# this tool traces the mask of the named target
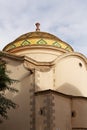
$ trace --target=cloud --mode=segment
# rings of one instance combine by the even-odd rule
[[[0,0],[0,42],[0,46],[1,50],[4,46],[18,37],[22,34],[33,31],[35,31],[35,25],[34,27],[35,22],[40,22],[41,24],[41,31],[45,31],[53,34],[57,36],[63,40],[69,43],[75,50],[75,51],[79,51],[84,54],[87,55],[87,51],[86,53],[87,47],[87,9],[86,4],[87,6],[87,0],[78,0],[62,0],[64,1],[58,0],[43,0],[45,1],[39,0]]]

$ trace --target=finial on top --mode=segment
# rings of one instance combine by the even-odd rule
[[[36,23],[35,26],[36,24],[36,31],[40,31],[40,27],[39,29],[40,23]]]

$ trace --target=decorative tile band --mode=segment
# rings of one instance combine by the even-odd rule
[[[36,39],[27,39],[15,42],[12,43],[7,45],[5,49],[5,51],[7,51],[11,49],[13,49],[18,47],[22,47],[30,45],[48,45],[53,46],[64,49],[70,52],[72,52],[72,50],[71,46],[64,42],[51,40],[52,39],[47,39],[43,38],[45,39],[41,38],[42,39],[38,38]]]

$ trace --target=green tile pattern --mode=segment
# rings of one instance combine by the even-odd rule
[[[47,42],[45,40],[41,39],[36,43],[40,45],[42,44],[43,45],[47,44]]]
[[[57,42],[55,42],[51,45],[56,46],[61,48],[61,45]]]
[[[29,41],[25,40],[21,43],[21,46],[25,46],[31,44]]]

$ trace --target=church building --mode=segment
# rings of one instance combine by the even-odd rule
[[[3,60],[5,60],[7,69],[10,71],[9,76],[13,79],[20,81],[11,85],[15,87],[20,91],[17,93],[13,93],[7,92],[5,95],[17,104],[17,109],[10,109],[8,112],[9,119],[4,121],[0,126],[0,130],[87,130],[87,58],[82,54],[74,51],[74,49],[67,43],[63,41],[55,35],[45,32],[40,31],[40,24],[36,22],[36,31],[27,33],[20,36],[15,40],[4,47],[2,51],[3,55]]]

